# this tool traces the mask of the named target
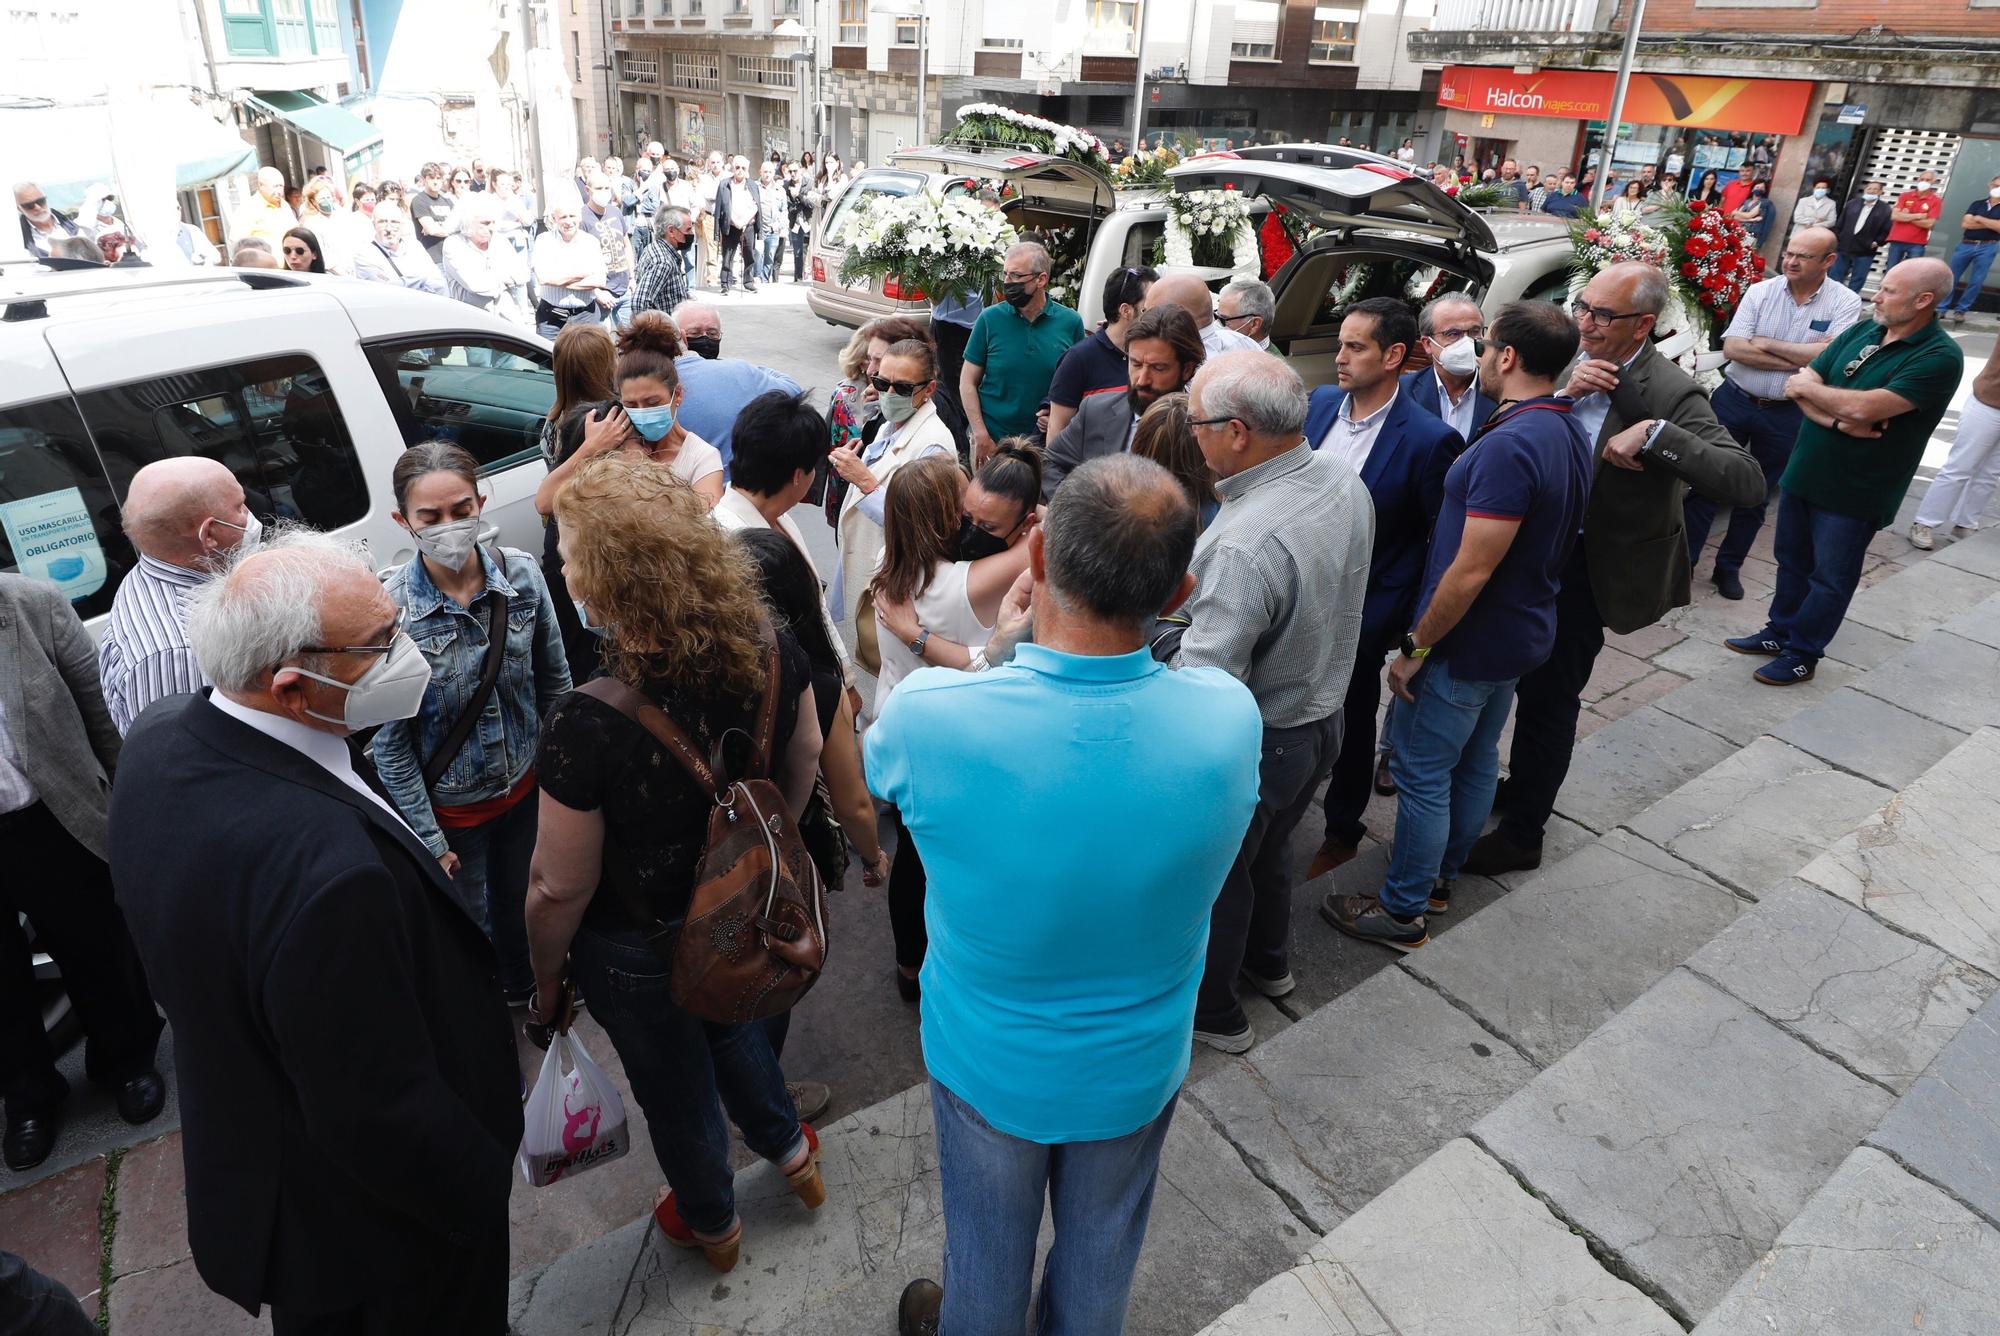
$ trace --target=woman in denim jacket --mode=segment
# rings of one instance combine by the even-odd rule
[[[430,442],[408,448],[394,466],[395,520],[409,531],[420,554],[384,578],[387,589],[404,614],[404,628],[421,649],[433,673],[417,715],[386,725],[374,736],[374,761],[388,792],[418,838],[439,858],[461,898],[479,918],[498,953],[502,987],[510,1003],[524,1004],[534,988],[523,915],[530,860],[537,835],[534,763],[544,713],[573,687],[552,601],[536,559],[515,549],[480,549],[476,540],[482,520],[476,460],[449,442]],[[482,681],[490,625],[484,598],[491,591],[507,600],[506,647],[496,684],[469,736],[428,791],[423,777],[426,764],[450,734]]]

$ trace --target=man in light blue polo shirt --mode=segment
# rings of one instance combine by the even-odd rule
[[[871,788],[901,811],[929,875],[921,1037],[932,1082],[946,1228],[945,1286],[919,1279],[903,1293],[899,1330],[973,1334],[1024,1330],[1044,1197],[1055,1201],[1055,1239],[1043,1274],[1043,1299],[1072,1331],[1120,1331],[1176,1092],[1188,1069],[1196,990],[1204,967],[1211,910],[1257,803],[1261,720],[1252,692],[1220,668],[1164,669],[1145,648],[1156,616],[1187,598],[1197,519],[1182,490],[1163,468],[1131,454],[1094,459],[1071,473],[1031,537],[1031,570],[1012,594],[988,658],[1005,656],[1031,581],[1035,644],[1021,644],[1008,665],[980,673],[925,668],[902,681],[864,741]]]

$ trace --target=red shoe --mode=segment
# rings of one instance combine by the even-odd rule
[[[653,1210],[654,1221],[662,1234],[673,1246],[691,1250],[699,1249],[713,1268],[719,1272],[727,1272],[733,1269],[739,1258],[742,1227],[740,1219],[735,1222],[729,1234],[720,1241],[700,1240],[680,1215],[674,1192],[663,1187]]]
[[[808,1209],[816,1209],[824,1203],[826,1196],[825,1187],[820,1168],[819,1142],[816,1132],[810,1124],[801,1122],[800,1127],[807,1143],[808,1153],[805,1163],[797,1169],[785,1175],[787,1183]]]

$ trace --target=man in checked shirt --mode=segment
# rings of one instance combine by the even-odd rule
[[[633,318],[646,311],[658,311],[671,315],[674,309],[688,298],[688,273],[685,257],[694,240],[695,229],[687,211],[677,206],[668,206],[658,211],[655,218],[656,244],[649,246],[640,258],[631,291]]]
[[[186,637],[185,600],[237,547],[258,542],[263,525],[247,506],[243,488],[229,468],[212,459],[190,456],[165,459],[145,465],[133,475],[124,506],[124,529],[139,553],[138,565],[126,576],[114,599],[98,655],[106,707],[121,737],[145,708],[161,697],[195,692],[206,684]]]

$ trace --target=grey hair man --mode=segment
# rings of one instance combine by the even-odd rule
[[[737,415],[748,402],[775,389],[793,397],[802,392],[798,383],[786,374],[749,360],[721,357],[722,329],[718,310],[705,302],[682,302],[671,314],[687,345],[687,352],[674,362],[683,390],[678,422],[691,432],[715,446],[727,467],[733,457],[733,429]]]
[[[355,278],[398,285],[415,290],[444,296],[447,290],[445,277],[424,246],[409,235],[409,217],[402,208],[389,201],[380,201],[371,215],[375,240],[355,251]]]
[[[1288,844],[1318,781],[1327,775],[1340,746],[1343,707],[1359,639],[1374,531],[1373,506],[1356,470],[1330,451],[1315,452],[1303,436],[1308,399],[1299,377],[1288,365],[1253,349],[1210,357],[1190,384],[1190,417],[1201,452],[1217,476],[1222,508],[1198,544],[1191,566],[1198,583],[1188,609],[1191,622],[1173,662],[1178,666],[1219,666],[1249,686],[1260,708],[1263,740],[1259,800],[1214,912],[1195,1018],[1195,1038],[1225,1052],[1246,1052],[1255,1037],[1238,999],[1239,976],[1269,997],[1283,997],[1295,987],[1289,964],[1290,905],[1294,875]]]
[[[1052,301],[1049,291],[1052,263],[1048,251],[1038,243],[1024,242],[1011,247],[1004,256],[1001,289],[1005,303],[986,306],[974,323],[965,348],[959,379],[959,400],[966,417],[975,467],[991,456],[997,441],[1015,435],[1039,435],[1035,419],[1064,353],[1086,336],[1077,311]]]
[[[234,474],[221,463],[198,455],[155,460],[133,474],[123,510],[124,529],[139,554],[138,563],[119,586],[97,652],[107,711],[120,734],[126,734],[140,713],[159,698],[198,690],[206,683],[187,638],[187,608],[194,591],[236,552],[255,549],[263,524],[247,506],[244,489]]]
[[[82,235],[83,231],[74,220],[50,207],[46,192],[32,180],[14,183],[13,191],[20,222],[22,244],[32,256],[46,256],[58,253],[56,243],[65,238]]]
[[[401,613],[354,544],[296,529],[237,559],[193,598],[188,636],[213,690],[160,703],[132,728],[111,806],[111,871],[149,977],[177,1036],[190,1244],[205,1283],[243,1308],[273,1304],[276,1330],[390,1328],[417,1312],[444,1331],[502,1331],[507,1293],[507,1204],[521,1127],[519,1075],[490,945],[439,865],[386,799],[371,766],[349,748],[353,731],[416,713],[430,676],[423,654],[401,629]],[[409,1158],[387,1184],[378,1170],[381,1146],[396,1144]],[[448,1268],[416,1260],[450,1254]]]
[[[694,243],[695,229],[687,209],[669,204],[654,214],[655,241],[640,256],[631,289],[631,312],[634,317],[645,311],[654,310],[670,314],[688,298],[688,272],[687,253]]]
[[[1431,364],[1427,369],[1405,373],[1401,387],[1411,393],[1413,403],[1447,422],[1467,442],[1496,407],[1479,389],[1473,341],[1485,333],[1486,319],[1476,300],[1466,293],[1449,293],[1433,299],[1422,308],[1417,321],[1422,344]]]
[[[1251,340],[1264,350],[1281,356],[1271,343],[1271,330],[1275,309],[1275,298],[1271,288],[1260,280],[1248,278],[1238,278],[1229,283],[1217,297],[1215,319],[1217,323]]]
[[[1224,352],[1261,349],[1255,341],[1233,330],[1216,320],[1215,299],[1202,279],[1190,274],[1169,274],[1161,277],[1146,293],[1143,309],[1150,310],[1163,305],[1178,305],[1194,319],[1205,349],[1211,359]]]
[[[285,177],[277,168],[261,167],[255,175],[255,191],[238,214],[233,232],[235,239],[256,238],[275,248],[279,245],[284,233],[298,224],[298,220],[285,198]]]
[[[1073,473],[1028,537],[1030,564],[1010,593],[987,654],[1013,660],[980,675],[926,668],[903,680],[863,740],[871,788],[896,807],[925,852],[932,937],[924,968],[924,1051],[939,1136],[946,1247],[958,1241],[946,1288],[918,1279],[901,1298],[899,1331],[1011,1331],[1024,1326],[1044,1200],[1061,1203],[1041,1302],[1078,1331],[1116,1332],[1123,1322],[1161,1150],[1187,1064],[1202,931],[1257,799],[1258,710],[1244,685],[1215,668],[1165,672],[1145,649],[1156,618],[1188,596],[1197,517],[1179,483],[1152,461],[1123,454],[1086,462]],[[1018,799],[1009,819],[1044,837],[995,845],[986,794],[1004,790]],[[1025,889],[997,913],[988,887],[1001,882]],[[987,1241],[973,1264],[959,1266],[968,1236]],[[1106,697],[1116,697],[1119,719],[1108,733],[1101,717]],[[1108,838],[1126,851],[1108,867],[1102,851]],[[1024,1188],[994,1197],[994,1174]],[[1033,643],[1014,646],[1032,608]]]

